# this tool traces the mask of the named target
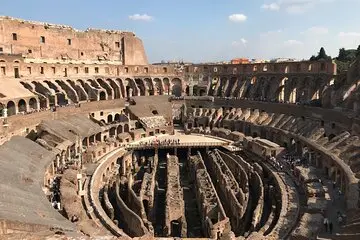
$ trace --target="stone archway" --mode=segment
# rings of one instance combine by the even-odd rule
[[[26,102],[24,99],[20,99],[18,103],[18,112],[25,112],[27,111]]]
[[[13,101],[9,101],[7,104],[7,115],[10,116],[15,115],[16,113],[16,107],[14,102]]]
[[[141,79],[136,78],[135,81],[136,84],[140,91],[140,96],[145,96],[146,89],[144,81]]]
[[[31,98],[29,101],[29,108],[32,110],[37,110],[38,108],[37,100],[35,98]]]
[[[162,82],[159,78],[155,78],[154,80],[154,84],[155,92],[157,95],[163,95],[163,86]]]
[[[170,82],[168,78],[164,78],[163,81],[164,94],[167,95],[171,94],[170,93]]]
[[[126,124],[124,126],[124,132],[129,132],[129,126],[130,125]]]
[[[107,117],[107,121],[108,123],[112,123],[113,121],[113,117],[110,113]]]
[[[103,90],[101,93],[100,91],[100,95],[99,93],[100,100],[106,100],[106,94]]]
[[[121,125],[120,124],[117,128],[117,134],[123,133],[123,126]]]
[[[115,114],[114,121],[118,122],[119,120],[120,122],[120,114],[116,113],[118,114]]]
[[[179,78],[175,78],[170,82],[172,83],[171,94],[177,97],[180,97],[182,94],[182,83],[180,79]]]

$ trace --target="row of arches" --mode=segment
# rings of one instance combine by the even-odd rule
[[[285,102],[295,103],[298,102],[306,102],[322,98],[322,91],[326,88],[327,82],[325,79],[320,77],[316,78],[310,76],[302,78],[298,77],[294,77],[290,79],[287,77],[273,77],[267,78],[263,76],[259,77],[253,76],[246,76],[248,77],[239,78],[235,77],[229,78],[223,77],[219,78],[215,78],[205,86],[193,85],[195,86],[187,86],[186,91],[187,95],[201,96],[210,95],[208,96],[229,97],[236,97],[257,100],[265,100]]]
[[[30,98],[30,99],[26,101],[25,99],[20,99],[16,101],[11,100],[6,103],[1,103],[0,101],[0,117],[5,117],[5,115],[10,116],[14,115],[18,113],[24,113],[34,111],[39,109],[40,107],[38,100],[35,98]]]
[[[181,79],[177,78],[172,79],[166,78],[162,79],[158,78],[146,78],[142,79],[138,78],[135,79],[129,78],[123,80],[119,78],[113,79],[99,79],[90,79],[84,80],[80,79],[76,80],[58,80],[50,81],[48,80],[42,81],[20,82],[27,89],[38,96],[40,100],[48,101],[50,106],[55,105],[65,105],[71,103],[77,103],[83,101],[95,101],[125,98],[135,96],[164,95],[170,95],[181,96],[183,91],[182,86],[183,83]]]

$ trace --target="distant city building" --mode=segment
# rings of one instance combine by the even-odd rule
[[[274,63],[285,62],[289,62],[298,61],[296,59],[286,58],[275,58],[276,59],[272,59],[270,62]]]
[[[231,60],[231,64],[246,64],[250,63],[249,59],[247,58],[236,58]]]
[[[253,59],[252,58],[251,63],[264,63],[269,62],[269,61],[262,59]]]

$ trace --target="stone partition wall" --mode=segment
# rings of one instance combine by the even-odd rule
[[[149,234],[148,230],[145,226],[141,218],[134,212],[130,209],[122,199],[119,192],[120,188],[120,183],[118,179],[115,186],[116,196],[117,209],[118,208],[125,221],[122,222],[125,224],[125,231],[132,237],[141,237],[145,235]]]
[[[225,213],[229,217],[233,232],[237,235],[241,232],[242,224],[241,220],[246,210],[246,205],[243,205],[245,198],[244,194],[242,190],[239,186],[234,176],[227,165],[225,163],[218,151],[216,150],[207,152],[206,157],[206,163],[209,174],[212,179],[217,179],[214,184],[215,187],[224,206]]]
[[[226,215],[220,200],[213,185],[210,177],[207,172],[204,162],[203,162],[201,154],[199,153],[195,156],[191,156],[189,160],[190,174],[191,178],[196,182],[196,195],[198,206],[202,206],[200,213],[202,220],[202,226],[208,237],[215,238],[220,236],[231,231],[230,221]]]
[[[187,225],[185,215],[185,209],[183,197],[183,190],[180,183],[180,174],[178,157],[169,155],[167,158],[167,190],[166,194],[165,223],[166,227],[168,231],[166,235],[176,237],[187,237]],[[179,229],[174,229],[173,225],[179,226]],[[176,230],[180,232],[172,232]]]
[[[102,207],[99,198],[100,189],[104,187],[106,183],[108,178],[114,176],[115,172],[109,172],[110,175],[107,175],[107,169],[112,167],[112,170],[116,170],[114,168],[116,164],[119,157],[126,157],[126,151],[119,148],[109,153],[103,157],[102,161],[93,174],[90,181],[89,192],[89,197],[91,205],[97,217],[101,222],[110,232],[116,236],[127,237],[129,236],[121,230],[108,216]]]
[[[108,194],[109,194],[109,186],[107,183],[103,189],[103,203],[104,209],[106,213],[110,218],[112,220],[114,220],[114,209],[110,202]]]

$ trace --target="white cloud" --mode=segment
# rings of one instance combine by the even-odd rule
[[[129,18],[130,20],[139,21],[149,21],[153,20],[153,17],[147,14],[133,14],[135,15],[130,15]]]
[[[319,4],[324,3],[332,2],[336,0],[278,0],[272,3],[264,4],[260,7],[266,10],[277,11],[281,9],[283,9],[287,12],[293,14],[303,13]]]
[[[260,7],[263,9],[272,11],[276,11],[280,10],[280,7],[278,3],[274,2],[275,3],[265,4],[264,4]]]
[[[247,20],[247,16],[246,16],[243,14],[233,14],[228,17],[230,21],[237,22],[243,22]]]
[[[339,37],[360,37],[360,32],[340,32],[339,35]]]
[[[305,32],[302,32],[304,35],[305,33],[318,35],[328,34],[329,30],[330,29],[323,27],[319,26],[316,26],[308,28]]]
[[[246,45],[248,41],[244,38],[242,38],[238,41],[234,41],[232,42],[232,46],[236,46],[235,47],[243,45],[243,46],[247,46]]]
[[[288,40],[283,43],[288,46],[301,45],[304,43],[298,40]]]

